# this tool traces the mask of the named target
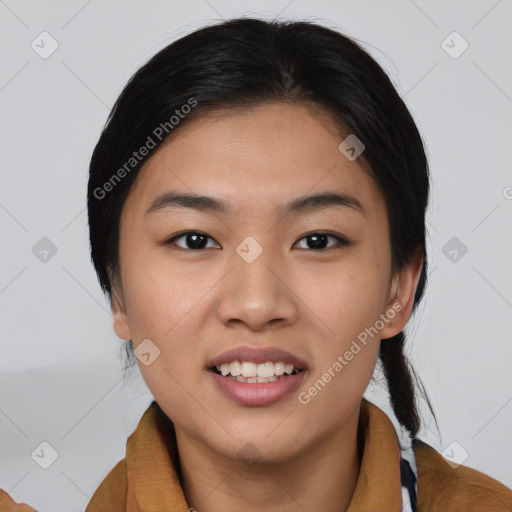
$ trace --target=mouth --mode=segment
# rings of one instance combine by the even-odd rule
[[[206,368],[217,388],[226,396],[240,405],[251,406],[262,406],[277,402],[297,389],[307,373],[308,368],[303,360],[283,350],[272,348],[262,348],[240,347],[223,353],[209,362]]]
[[[217,375],[242,383],[267,383],[274,382],[305,371],[305,368],[297,368],[294,364],[281,361],[276,362],[268,361],[261,363],[256,363],[249,361],[241,361],[236,359],[231,362],[213,366],[208,369]]]

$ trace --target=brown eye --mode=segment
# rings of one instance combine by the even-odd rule
[[[196,250],[200,250],[208,248],[208,240],[214,240],[206,234],[196,231],[189,231],[174,236],[165,242],[166,245],[170,244],[174,244],[183,249]],[[183,240],[182,245],[176,243],[177,240]]]
[[[344,238],[337,235],[330,234],[326,233],[312,233],[307,235],[300,239],[300,241],[307,240],[306,247],[302,247],[302,249],[313,250],[321,250],[338,246],[346,246],[350,245],[350,242]],[[333,239],[337,241],[337,243],[333,245],[326,247],[328,243],[329,239]]]

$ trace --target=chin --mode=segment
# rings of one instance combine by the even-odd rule
[[[268,436],[260,432],[252,436],[246,433],[245,435],[226,439],[227,446],[219,447],[222,455],[237,461],[253,464],[261,463],[266,464],[275,464],[285,462],[299,456],[303,449],[303,439],[301,444],[297,443],[297,438],[293,435],[280,436],[275,434]]]

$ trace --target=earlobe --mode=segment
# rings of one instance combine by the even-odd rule
[[[113,292],[112,310],[113,326],[114,330],[118,337],[124,340],[128,341],[132,339],[131,331],[123,301],[119,299],[116,292]]]
[[[388,320],[381,332],[381,339],[391,338],[402,331],[407,323],[410,317],[414,303],[414,299],[423,263],[423,251],[418,251],[409,264],[401,271],[394,276],[392,285],[390,289],[390,299],[386,307],[384,314]]]

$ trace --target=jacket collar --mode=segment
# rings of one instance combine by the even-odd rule
[[[128,440],[126,456],[127,470],[127,512],[141,512],[147,510],[165,510],[181,512],[187,512],[189,508],[184,495],[179,474],[179,458],[173,424],[154,400],[140,420],[137,428]],[[360,472],[354,493],[347,512],[374,511],[401,512],[400,450],[395,429],[385,412],[363,398],[361,401],[358,434],[362,444],[362,458]]]

